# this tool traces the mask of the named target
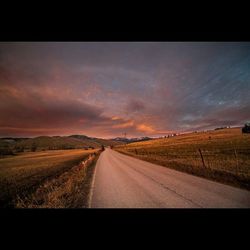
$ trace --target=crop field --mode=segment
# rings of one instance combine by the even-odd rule
[[[115,150],[143,160],[192,174],[240,187],[243,188],[250,189],[250,134],[242,134],[240,128],[230,128],[218,130],[186,134],[176,136],[168,138],[158,139],[118,146],[115,147]]]
[[[90,155],[96,153],[98,150],[87,150],[77,149],[75,150],[61,150],[23,153],[21,153],[15,156],[10,156],[0,159],[0,207],[16,207],[22,201],[29,196],[46,183],[50,183],[50,181],[60,178],[63,174],[67,173],[67,176],[72,176],[71,170]]]

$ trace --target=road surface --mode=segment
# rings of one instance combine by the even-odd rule
[[[236,188],[177,171],[127,156],[110,149],[105,149],[98,159],[93,179],[90,200],[90,207],[95,208],[237,208],[250,207],[250,192],[248,191]]]

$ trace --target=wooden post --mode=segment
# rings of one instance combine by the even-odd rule
[[[203,167],[207,167],[205,165],[204,159],[200,148],[199,151],[202,161],[203,165]]]
[[[208,155],[206,159],[207,165],[207,166],[210,170],[211,169],[210,160],[209,162],[209,158]]]
[[[238,176],[239,169],[238,165],[238,161],[237,152],[235,148],[234,149],[234,154],[236,161],[236,173]]]

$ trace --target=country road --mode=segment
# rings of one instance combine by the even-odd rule
[[[105,149],[98,159],[93,179],[92,193],[90,200],[90,207],[95,208],[239,208],[250,207],[250,192],[248,191],[236,188],[177,171],[130,157],[122,154],[110,149]]]

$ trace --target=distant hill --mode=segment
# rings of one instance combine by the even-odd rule
[[[35,151],[47,150],[68,149],[75,149],[86,148],[84,149],[93,148],[100,148],[103,144],[104,146],[119,145],[124,143],[122,142],[109,140],[97,138],[93,138],[83,135],[73,135],[69,136],[41,136],[33,138],[0,138],[0,153],[5,154],[9,154],[12,150],[12,152]]]
[[[71,135],[68,137],[72,138],[81,139],[82,140],[89,139],[91,138],[85,135]]]
[[[151,140],[153,139],[149,137],[130,138],[131,139],[120,137],[118,137],[111,140],[113,141],[127,143],[137,142]]]

